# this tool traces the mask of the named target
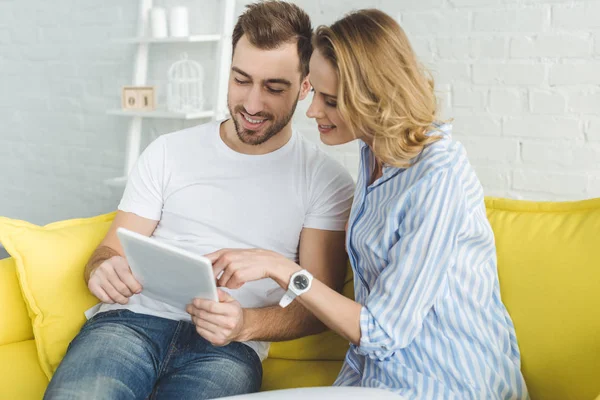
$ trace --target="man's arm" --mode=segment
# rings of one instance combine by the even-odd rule
[[[267,341],[282,341],[295,339],[304,336],[318,333],[324,330],[325,326],[311,313],[296,301],[284,309],[278,306],[274,306],[262,308],[244,309],[244,324],[237,340],[242,341],[254,340]],[[347,255],[345,249],[345,231],[332,231],[304,228],[301,234],[299,246],[299,263],[301,267],[307,269],[313,276],[337,291],[341,290],[345,277],[347,261]]]
[[[134,279],[125,260],[123,250],[116,234],[117,228],[122,227],[149,237],[157,227],[158,221],[148,219],[129,212],[117,211],[115,218],[105,237],[93,253],[85,268],[84,278],[91,292],[103,302],[111,303],[118,302],[123,304],[127,302],[127,297],[133,296],[133,289],[140,285]],[[97,272],[92,279],[92,273]]]
[[[87,284],[92,271],[104,261],[114,256],[119,256],[124,257],[124,253],[116,232],[119,227],[122,227],[149,237],[154,231],[159,221],[157,221],[141,217],[133,213],[125,212],[118,210],[116,215],[106,235],[92,255],[85,268],[85,279]]]

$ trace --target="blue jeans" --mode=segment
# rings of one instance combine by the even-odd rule
[[[126,310],[114,310],[98,314],[88,321],[70,345],[65,357],[59,366],[46,391],[44,399],[209,399],[259,391],[262,378],[262,366],[256,351],[241,343],[235,342],[223,347],[215,347],[197,333],[193,324],[183,321],[177,321],[136,313]]]

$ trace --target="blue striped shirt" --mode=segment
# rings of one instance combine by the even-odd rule
[[[375,166],[375,159],[369,147],[363,143],[360,148],[361,158],[359,175],[348,230],[347,246],[353,270],[356,301],[363,305],[360,317],[361,340],[359,346],[351,345],[344,364],[335,384],[385,388],[411,399],[519,399],[528,398],[526,386],[520,370],[520,357],[514,327],[500,296],[494,237],[486,215],[482,188],[461,144],[450,139],[451,126],[446,123],[430,134],[441,135],[443,139],[425,148],[414,165],[406,169],[383,166],[383,175],[369,186],[369,181]]]

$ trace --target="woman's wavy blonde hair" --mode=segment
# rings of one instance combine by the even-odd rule
[[[432,79],[419,63],[402,28],[388,15],[374,8],[352,12],[329,27],[320,25],[313,38],[313,47],[331,62],[338,75],[337,103],[339,112],[355,135],[359,132],[372,140],[372,147],[376,157],[385,164],[402,168],[409,167],[425,146],[440,139],[440,136],[425,135],[431,129],[436,118],[436,98]]]

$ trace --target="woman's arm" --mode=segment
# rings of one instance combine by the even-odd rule
[[[355,345],[359,345],[361,336],[360,325],[360,315],[362,306],[358,303],[346,297],[332,289],[317,279],[313,279],[312,285],[309,291],[296,298],[303,306],[311,312],[329,328],[337,333]],[[275,280],[281,287],[287,289],[292,274],[302,269],[297,264],[291,263],[294,265],[287,265],[283,268],[274,269],[271,278]]]
[[[447,170],[440,170],[426,179],[409,194],[411,205],[404,213],[397,227],[398,239],[387,252],[385,265],[375,280],[369,282],[368,296],[361,299],[361,303],[356,303],[336,293],[328,293],[318,282],[307,292],[298,297],[298,301],[315,314],[329,327],[348,339],[357,346],[356,352],[374,359],[382,360],[411,343],[421,330],[425,319],[443,290],[447,277],[448,268],[454,265],[458,230],[466,217],[465,203],[462,199],[462,188],[456,181],[456,177]],[[275,278],[282,287],[287,287],[292,271]]]
[[[281,255],[276,252],[258,249],[223,249],[211,254],[205,255],[212,261],[215,276],[219,276],[218,285],[232,289],[237,289],[247,282],[271,277],[281,288],[287,290],[292,274],[302,269],[299,265]],[[311,289],[307,292],[296,298],[302,305],[312,313],[328,327],[355,344],[360,342],[360,330],[359,321],[362,306],[358,303],[345,297],[329,287],[319,279],[314,278]]]

